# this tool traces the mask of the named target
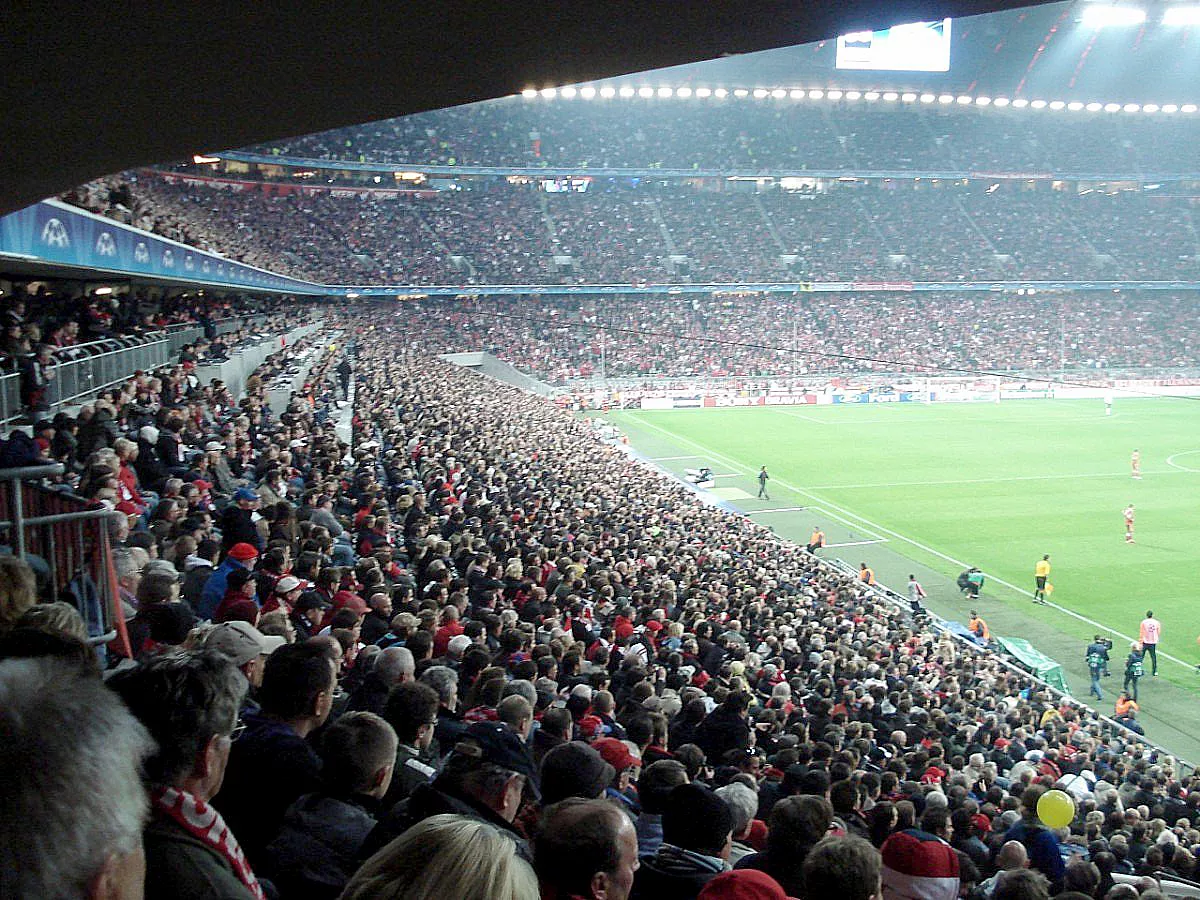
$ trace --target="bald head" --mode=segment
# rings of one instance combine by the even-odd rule
[[[1009,871],[1024,868],[1028,865],[1028,857],[1026,849],[1023,844],[1018,841],[1007,841],[1002,846],[996,858],[996,864],[1000,870]]]

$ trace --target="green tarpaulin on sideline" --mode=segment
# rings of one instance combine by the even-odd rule
[[[1062,667],[1054,660],[1046,656],[1036,649],[1027,641],[1020,638],[994,637],[995,642],[1005,651],[1029,668],[1036,676],[1059,690],[1069,694],[1070,692]]]

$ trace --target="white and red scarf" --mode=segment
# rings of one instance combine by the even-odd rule
[[[265,900],[265,894],[246,859],[236,839],[217,810],[191,794],[172,787],[160,787],[153,791],[151,797],[154,807],[169,817],[193,837],[208,846],[225,859],[239,879],[257,900]]]

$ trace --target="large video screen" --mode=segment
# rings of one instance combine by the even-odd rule
[[[951,19],[947,18],[937,22],[921,22],[894,26],[887,29],[854,33],[838,36],[836,44],[836,67],[840,69],[943,72],[949,70],[951,50]]]

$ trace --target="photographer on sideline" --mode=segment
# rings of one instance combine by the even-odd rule
[[[1092,642],[1086,647],[1085,656],[1091,678],[1089,693],[1098,700],[1103,700],[1100,682],[1100,676],[1108,674],[1109,651],[1112,647],[1112,641],[1103,639],[1099,635],[1095,635]]]

